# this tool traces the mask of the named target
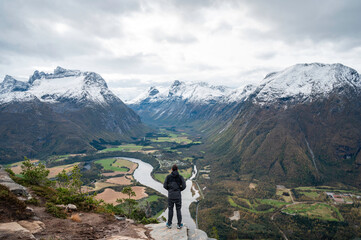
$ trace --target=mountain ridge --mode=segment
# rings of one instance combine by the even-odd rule
[[[0,85],[0,138],[9,140],[0,143],[0,162],[18,159],[24,156],[33,157],[45,154],[59,154],[95,151],[89,142],[102,138],[106,140],[122,140],[131,141],[133,137],[143,136],[147,127],[143,125],[138,115],[130,109],[115,95],[109,90],[105,81],[99,74],[92,72],[82,72],[78,70],[67,70],[58,66],[52,74],[35,71],[28,82],[20,82],[8,75]]]

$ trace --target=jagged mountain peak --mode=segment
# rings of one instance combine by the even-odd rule
[[[37,70],[35,70],[33,75],[29,77],[29,81],[27,81],[31,84],[35,81],[42,78],[47,79],[51,79],[68,77],[79,76],[83,74],[80,70],[72,70],[63,68],[59,66],[54,69],[53,73],[48,73],[40,72]]]

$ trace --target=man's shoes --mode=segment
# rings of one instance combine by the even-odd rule
[[[172,228],[171,223],[170,225],[167,221],[166,226],[167,228],[171,229]]]
[[[179,223],[181,224],[177,224],[177,228],[180,229],[183,227],[183,223]]]

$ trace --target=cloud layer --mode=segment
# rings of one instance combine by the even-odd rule
[[[5,0],[0,2],[0,78],[8,74],[24,81],[35,69],[50,71],[59,65],[67,68],[98,72],[107,80],[109,87],[125,100],[133,97],[152,85],[165,85],[176,79],[187,81],[206,81],[211,83],[239,87],[251,82],[261,80],[268,72],[280,70],[296,63],[306,62],[342,63],[361,71],[361,29],[358,25],[361,21],[361,1],[355,0],[309,0],[299,1],[267,0],[239,1],[163,0],[151,1],[139,0],[105,1],[82,0],[72,1],[68,0],[36,1]]]

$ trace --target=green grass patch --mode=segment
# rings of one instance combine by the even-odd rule
[[[146,201],[151,202],[159,201],[157,200],[161,197],[157,195],[152,195],[150,196],[146,199]]]
[[[179,174],[182,175],[185,180],[189,179],[191,177],[192,173],[192,168],[188,168],[186,169],[179,169]],[[165,179],[170,173],[172,171],[169,171],[169,173],[156,173],[153,175],[154,179],[162,183],[164,183]]]
[[[116,162],[120,160],[118,160],[114,158],[110,158],[106,159],[103,159],[95,161],[95,163],[101,164],[103,166],[104,170],[116,171],[123,172],[127,172],[129,169],[125,167],[120,167],[118,163]]]
[[[168,137],[160,137],[152,139],[150,140],[153,142],[159,143],[168,142],[182,143],[187,144],[192,143],[192,140],[188,139],[187,137],[181,136],[180,137],[174,134],[170,134],[170,136]]]
[[[312,192],[299,192],[304,195],[305,195],[305,196],[310,198],[313,199],[317,199],[320,195],[321,194],[315,191],[310,191]]]
[[[151,146],[144,146],[132,144],[127,144],[123,145],[118,145],[120,146],[104,149],[98,152],[104,152],[121,151],[126,151],[124,152],[131,151],[137,151],[153,149],[153,147]]]
[[[179,172],[184,178],[185,180],[190,178],[192,174],[192,168],[189,168],[185,169],[180,169]]]
[[[158,173],[154,174],[154,176],[155,180],[160,181],[158,182],[164,183],[165,179],[168,174],[169,173]]]
[[[319,219],[329,221],[342,221],[344,220],[338,209],[336,207],[328,205],[329,204],[320,203],[316,203],[314,204],[297,204],[288,206],[287,208],[283,210],[284,213],[291,214],[295,214],[303,216],[310,218]]]
[[[239,205],[233,200],[231,196],[228,196],[228,200],[229,204],[233,207],[235,207],[242,210],[254,213],[269,213],[274,211],[276,209],[272,208],[265,210],[262,211],[254,209],[256,208],[260,205],[256,203],[252,205],[248,199],[238,198],[240,200],[244,202],[249,205],[250,208],[247,208]]]

